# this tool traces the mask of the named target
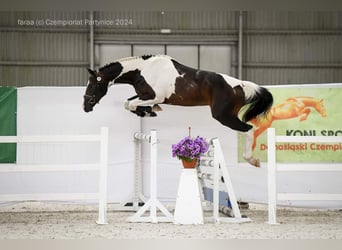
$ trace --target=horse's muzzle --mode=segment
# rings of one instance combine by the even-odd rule
[[[93,110],[93,108],[96,103],[95,98],[93,96],[85,95],[84,96],[84,101],[83,108],[85,112],[89,112]]]
[[[93,107],[92,106],[84,105],[84,108],[83,106],[84,111],[88,113],[88,112],[93,111]]]

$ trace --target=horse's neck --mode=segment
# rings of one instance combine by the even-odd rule
[[[113,85],[115,80],[125,73],[138,69],[141,70],[142,66],[144,60],[140,58],[136,57],[132,57],[128,58],[125,58],[117,61],[107,66],[105,66],[99,71],[102,72],[109,79],[111,83],[110,82],[109,86]]]

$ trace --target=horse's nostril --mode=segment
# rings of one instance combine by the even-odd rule
[[[94,109],[90,106],[84,106],[84,108],[83,108],[86,113],[87,111],[87,113],[93,110]]]

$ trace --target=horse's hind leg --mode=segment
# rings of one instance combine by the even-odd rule
[[[137,95],[133,96],[127,99],[127,101],[130,101],[135,99],[139,97],[140,96]]]
[[[245,137],[245,147],[243,157],[247,162],[256,167],[260,167],[260,161],[257,159],[253,157],[252,153],[253,137],[254,133],[253,130],[253,126],[252,126],[241,121],[237,116],[233,115],[228,115],[223,113],[219,114],[216,113],[212,110],[213,117],[217,120],[222,124],[234,130],[244,133]]]
[[[243,155],[243,157],[247,162],[256,167],[260,167],[260,163],[259,159],[255,158],[252,154],[252,150],[254,139],[254,133],[253,129],[250,129],[250,130],[244,133],[245,137],[245,147]]]

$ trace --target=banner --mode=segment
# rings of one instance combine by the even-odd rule
[[[342,85],[338,84],[325,84],[327,85],[309,86],[286,86],[268,87],[274,98],[274,103],[268,116],[262,119],[255,119],[250,122],[254,127],[254,136],[253,155],[259,158],[263,162],[267,162],[267,128],[272,127],[276,129],[276,135],[287,136],[342,136],[342,114],[341,110],[342,90]],[[277,162],[320,163],[325,163],[342,162],[342,143],[318,143],[320,142],[306,143],[277,143],[276,147],[277,153]],[[239,162],[245,162],[242,158],[242,152],[244,144],[244,139],[240,134],[239,139]]]
[[[16,122],[17,100],[17,92],[16,88],[12,87],[0,87],[0,136],[5,136],[16,135]],[[16,143],[0,143],[0,163],[16,163]]]

